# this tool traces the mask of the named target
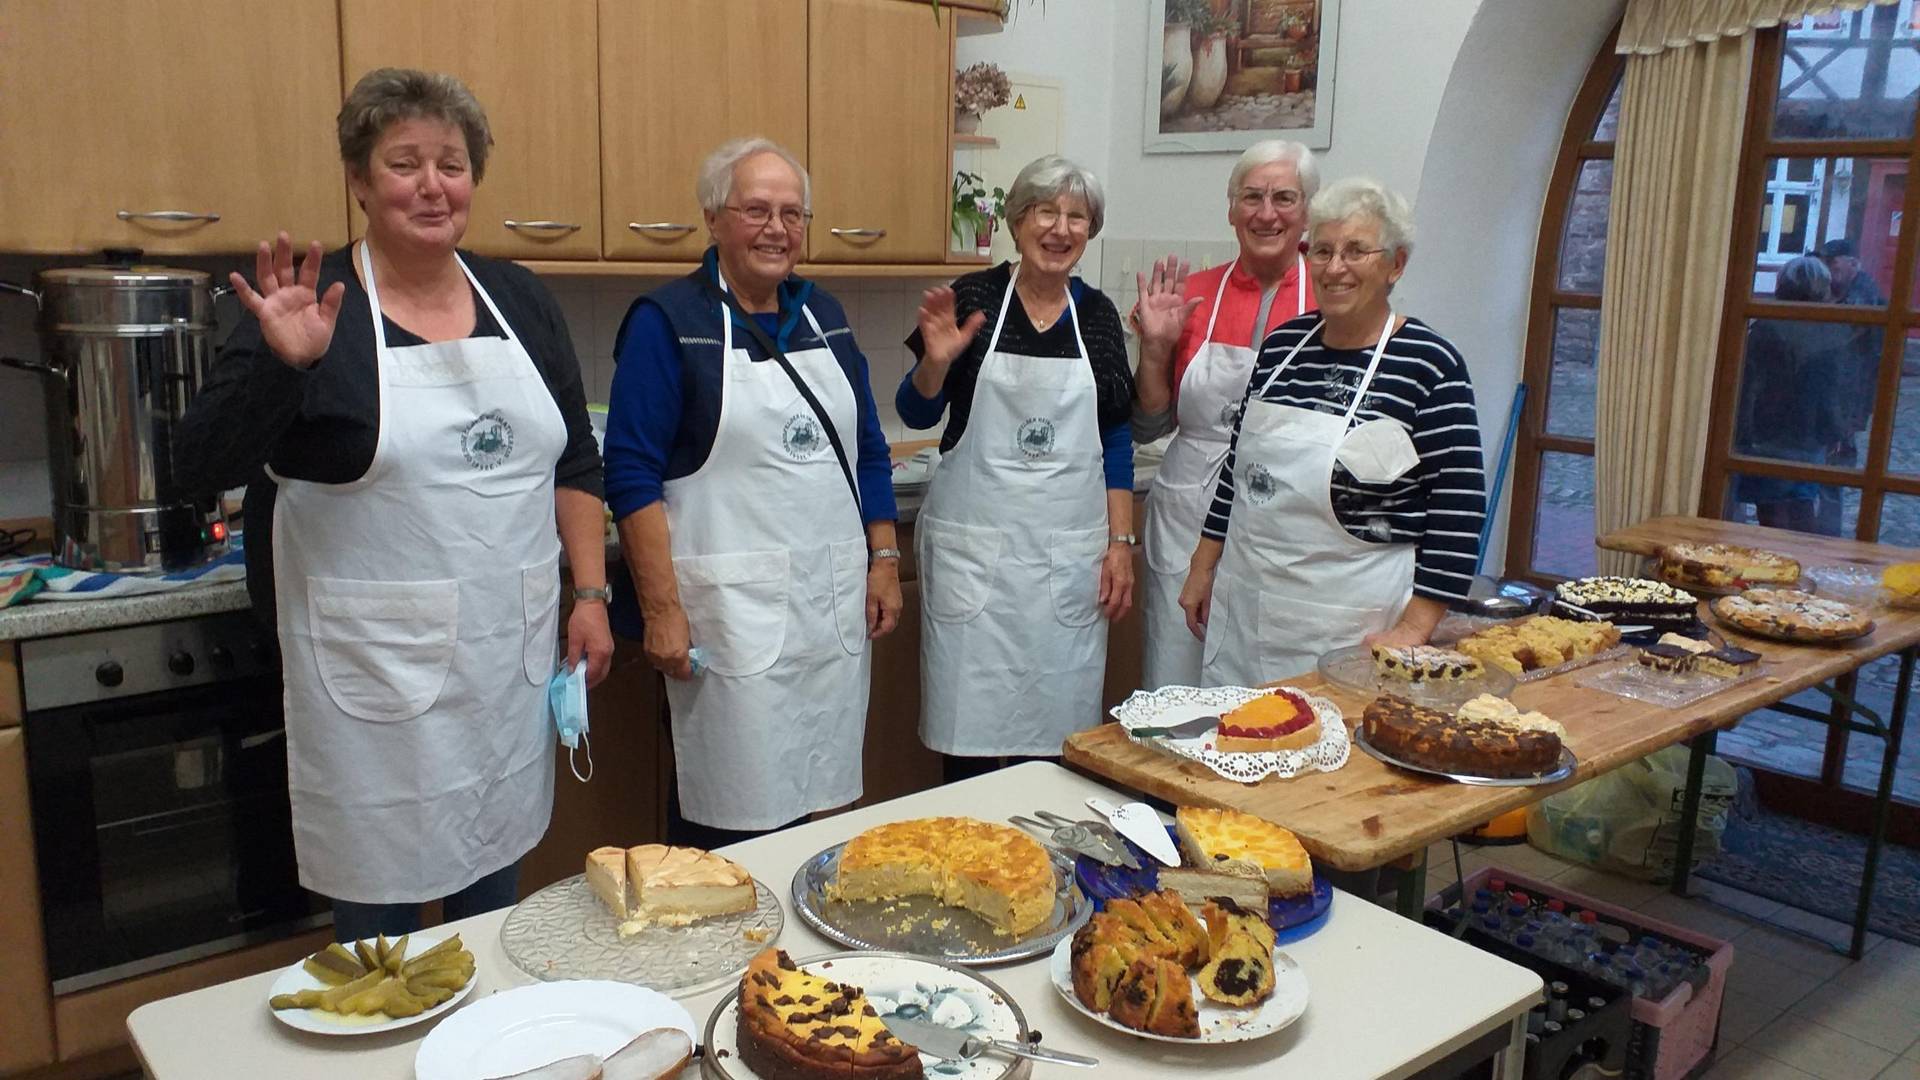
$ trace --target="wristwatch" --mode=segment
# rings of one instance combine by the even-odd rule
[[[1124,534],[1111,534],[1109,538],[1110,545],[1119,544],[1123,544],[1129,546],[1138,546],[1139,540],[1135,534],[1129,533]]]
[[[572,591],[572,597],[576,602],[585,601],[598,601],[604,603],[610,603],[612,598],[612,591],[609,585],[599,587],[575,587]]]
[[[898,560],[903,556],[899,548],[872,548],[869,553],[870,563],[877,560],[886,559]]]

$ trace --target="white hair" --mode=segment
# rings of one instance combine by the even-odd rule
[[[741,162],[760,153],[772,153],[793,168],[801,183],[803,208],[811,210],[811,181],[807,170],[795,156],[777,143],[763,137],[754,136],[734,139],[724,143],[703,160],[696,183],[696,195],[700,206],[709,214],[718,214],[732,195],[735,167]]]
[[[1238,159],[1229,177],[1227,191],[1230,203],[1237,198],[1247,175],[1263,165],[1285,162],[1294,166],[1303,197],[1310,201],[1319,190],[1320,179],[1317,161],[1310,149],[1301,143],[1289,140],[1272,139],[1255,142]]]
[[[1091,171],[1062,156],[1046,155],[1029,163],[1017,173],[1005,202],[1007,219],[1016,225],[1030,208],[1040,202],[1054,200],[1064,195],[1080,197],[1087,204],[1089,217],[1089,237],[1098,236],[1104,222],[1104,192],[1099,180]]]
[[[1412,254],[1415,236],[1412,208],[1404,198],[1376,180],[1364,176],[1338,180],[1311,199],[1308,212],[1308,237],[1322,225],[1360,217],[1373,219],[1379,227],[1380,243],[1390,252]]]

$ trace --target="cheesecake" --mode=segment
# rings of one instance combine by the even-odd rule
[[[775,1080],[919,1080],[925,1075],[917,1049],[892,1035],[860,989],[802,969],[782,950],[768,949],[753,957],[741,979],[736,1030],[741,1060],[760,1078]]]
[[[1183,853],[1191,866],[1229,873],[1256,872],[1265,880],[1269,894],[1282,897],[1303,895],[1313,891],[1312,860],[1292,832],[1263,819],[1236,810],[1188,807],[1179,807],[1176,812],[1176,830]],[[1263,905],[1248,904],[1259,911]]]
[[[927,896],[981,916],[999,935],[1018,938],[1049,921],[1056,904],[1056,878],[1050,857],[1038,842],[1017,829],[969,818],[942,817],[910,820],[881,825],[856,835],[842,850],[833,882],[827,887],[830,898],[842,901],[889,900],[906,896]]]
[[[631,936],[650,926],[684,926],[702,919],[754,911],[758,903],[753,879],[741,866],[719,855],[697,849],[651,844],[631,848],[601,847],[587,854],[585,880],[599,902],[617,917],[620,937]]]

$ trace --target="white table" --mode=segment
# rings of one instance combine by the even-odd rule
[[[1311,983],[1311,1003],[1302,1019],[1273,1037],[1237,1044],[1183,1047],[1131,1037],[1095,1024],[1064,1002],[1049,982],[1046,957],[986,971],[1016,999],[1047,1045],[1097,1056],[1103,1064],[1095,1071],[1040,1064],[1034,1074],[1046,1080],[1090,1075],[1151,1080],[1273,1077],[1278,1064],[1289,1075],[1323,1077],[1404,1077],[1503,1026],[1512,1046],[1522,1038],[1525,1013],[1543,994],[1536,974],[1347,894],[1336,892],[1331,912],[1319,932],[1286,946]],[[273,971],[147,1004],[128,1018],[133,1045],[153,1080],[251,1076],[285,1080],[406,1080],[431,1023],[372,1036],[332,1037],[300,1033],[275,1020],[265,1004]],[[793,872],[810,855],[876,824],[920,816],[970,815],[991,820],[1043,808],[1080,818],[1089,794],[1119,800],[1112,790],[1052,764],[1030,763],[801,826],[724,849],[786,901]],[[498,942],[503,910],[452,923],[476,957],[479,983],[470,999],[532,981],[510,963]],[[779,944],[798,959],[843,948],[813,933],[790,908]],[[702,1027],[726,987],[680,999]],[[1508,1052],[1502,1072],[1518,1077],[1518,1052]]]

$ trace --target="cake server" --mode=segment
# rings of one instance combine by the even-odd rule
[[[1128,735],[1144,738],[1163,738],[1182,739],[1198,737],[1216,728],[1222,719],[1217,715],[1207,715],[1188,720],[1171,726],[1152,726],[1131,728]]]
[[[990,1050],[1039,1061],[1085,1067],[1096,1067],[1100,1061],[1092,1057],[997,1039],[983,1038],[926,1021],[894,1016],[883,1018],[883,1023],[893,1035],[922,1052],[944,1059],[969,1061]]]
[[[1088,819],[1076,821],[1046,810],[1035,810],[1033,816],[1057,828],[1064,829],[1071,828],[1082,834],[1090,835],[1093,841],[1129,869],[1138,870],[1142,867],[1131,849],[1113,828],[1103,821]],[[1114,860],[1107,860],[1111,866]]]
[[[1063,827],[1046,824],[1020,815],[1011,815],[1007,820],[1045,836],[1050,846],[1068,853],[1082,855],[1108,866],[1123,866],[1123,859],[1085,828],[1077,825],[1071,825]]]
[[[1087,799],[1087,806],[1107,819],[1120,834],[1164,864],[1170,866],[1180,866],[1181,860],[1178,851],[1159,816],[1152,808],[1142,802],[1131,802],[1117,806],[1097,796]]]

